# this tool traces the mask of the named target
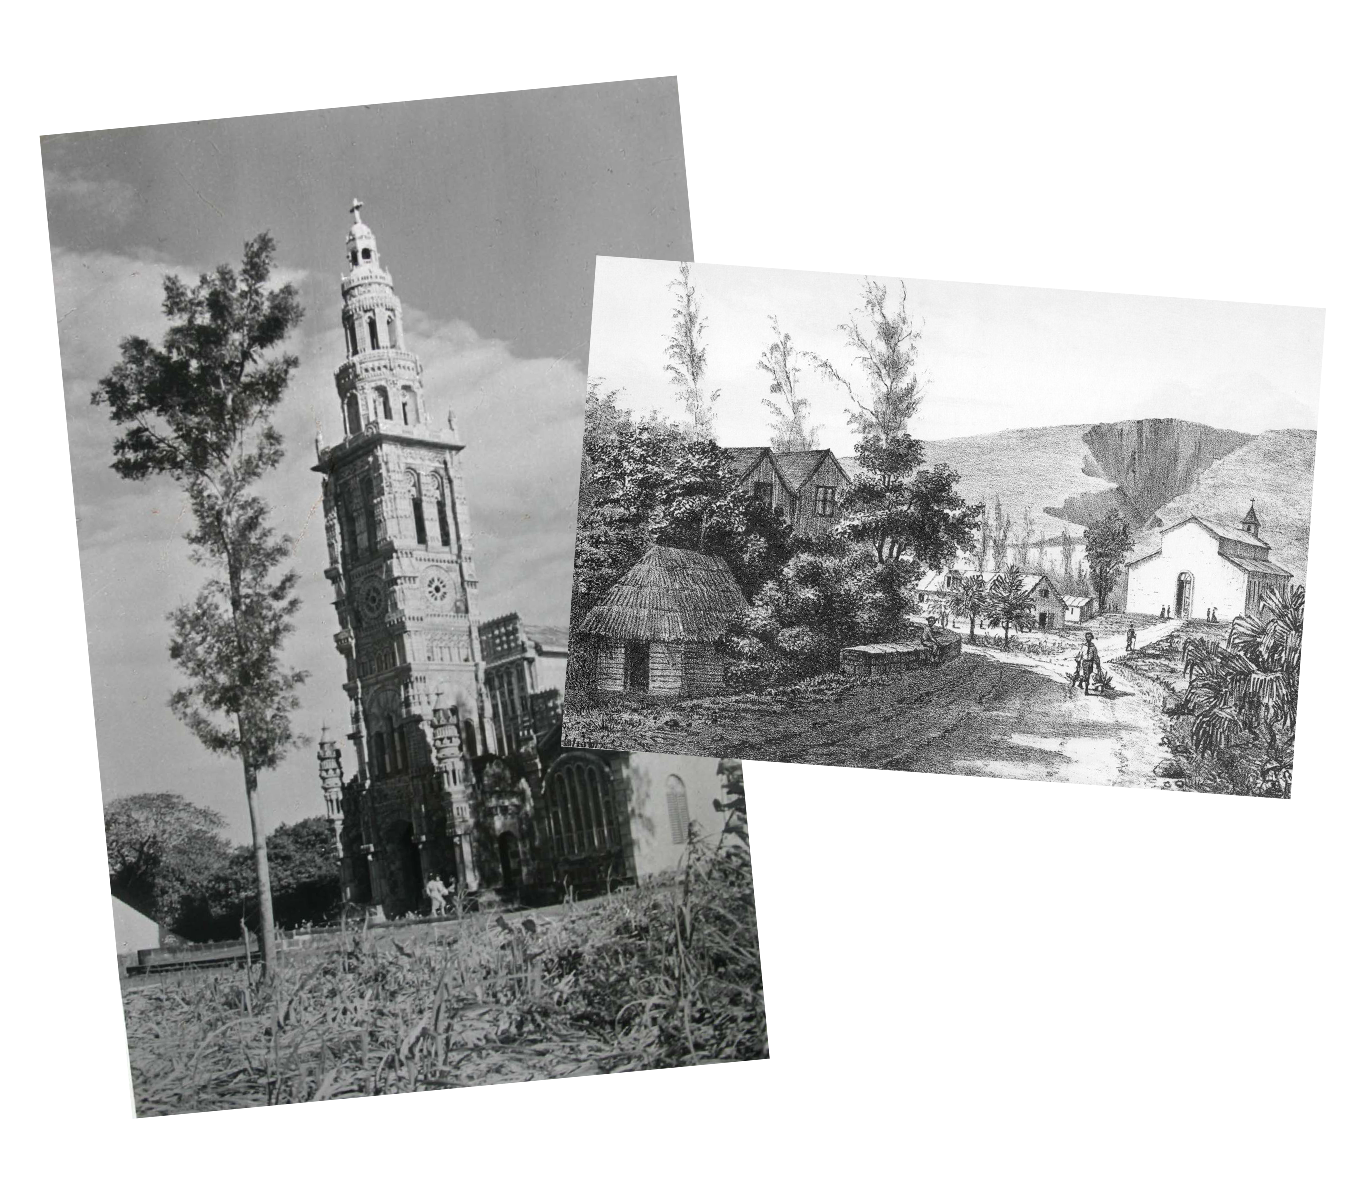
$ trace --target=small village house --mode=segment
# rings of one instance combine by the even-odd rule
[[[747,489],[770,506],[785,513],[796,534],[814,538],[832,529],[842,502],[851,484],[851,478],[832,452],[826,449],[779,453],[765,447],[727,449],[736,474],[736,486]]]
[[[1065,614],[1065,622],[1075,624],[1086,621],[1095,616],[1097,609],[1097,599],[1092,595],[1067,595],[1063,598],[1066,607]]]
[[[591,672],[594,691],[672,697],[713,692],[724,687],[724,668],[716,644],[726,630],[748,606],[727,564],[721,559],[686,549],[652,546],[585,617],[576,632],[592,654]]]
[[[988,588],[1001,573],[948,569],[927,573],[918,583],[916,589],[921,613],[951,618],[953,599],[968,576],[980,576]],[[1092,598],[1082,599],[1072,598],[1062,594],[1055,582],[1042,574],[1024,573],[1022,577],[1022,592],[1032,600],[1039,630],[1055,629],[1067,622],[1078,621],[1082,618],[1071,613],[1071,601],[1078,600],[1092,602]],[[1094,608],[1082,604],[1079,609]]]
[[[1268,592],[1286,590],[1293,573],[1270,559],[1270,546],[1260,535],[1261,525],[1253,500],[1239,528],[1193,514],[1161,530],[1158,538],[1139,545],[1128,558],[1126,611],[1157,615],[1167,606],[1176,617],[1202,619],[1214,608],[1220,621],[1246,613],[1256,613]]]

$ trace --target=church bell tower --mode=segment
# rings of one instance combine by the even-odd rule
[[[462,449],[452,412],[441,426],[431,418],[420,359],[406,348],[401,304],[356,199],[346,243],[347,272],[341,278],[344,360],[334,374],[343,431],[339,443],[325,447],[319,433],[315,471],[321,473],[329,567],[339,628],[334,641],[345,662],[356,773],[345,798],[360,805],[343,818],[357,859],[347,879],[359,903],[409,905],[431,875],[478,887],[471,851],[472,759],[491,749],[478,630],[477,589],[468,512],[459,456]]]

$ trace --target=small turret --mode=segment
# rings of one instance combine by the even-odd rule
[[[1250,506],[1242,520],[1242,528],[1245,532],[1254,536],[1258,539],[1260,530],[1261,524],[1255,509],[1254,499],[1252,499]]]
[[[321,729],[317,754],[319,762],[319,778],[323,791],[327,819],[335,837],[338,857],[342,854],[341,832],[342,826],[342,782],[343,774],[340,751],[325,725]]]

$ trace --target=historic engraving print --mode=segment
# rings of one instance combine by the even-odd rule
[[[973,775],[1288,796],[1291,790],[1323,319],[1320,310],[601,258],[597,267],[564,736],[572,744]]]

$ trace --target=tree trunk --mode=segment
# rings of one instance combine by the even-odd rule
[[[262,966],[266,974],[274,973],[276,958],[276,942],[269,868],[265,836],[261,828],[257,797],[257,780],[249,765],[243,744],[242,757],[256,874],[260,921],[260,931]]]

